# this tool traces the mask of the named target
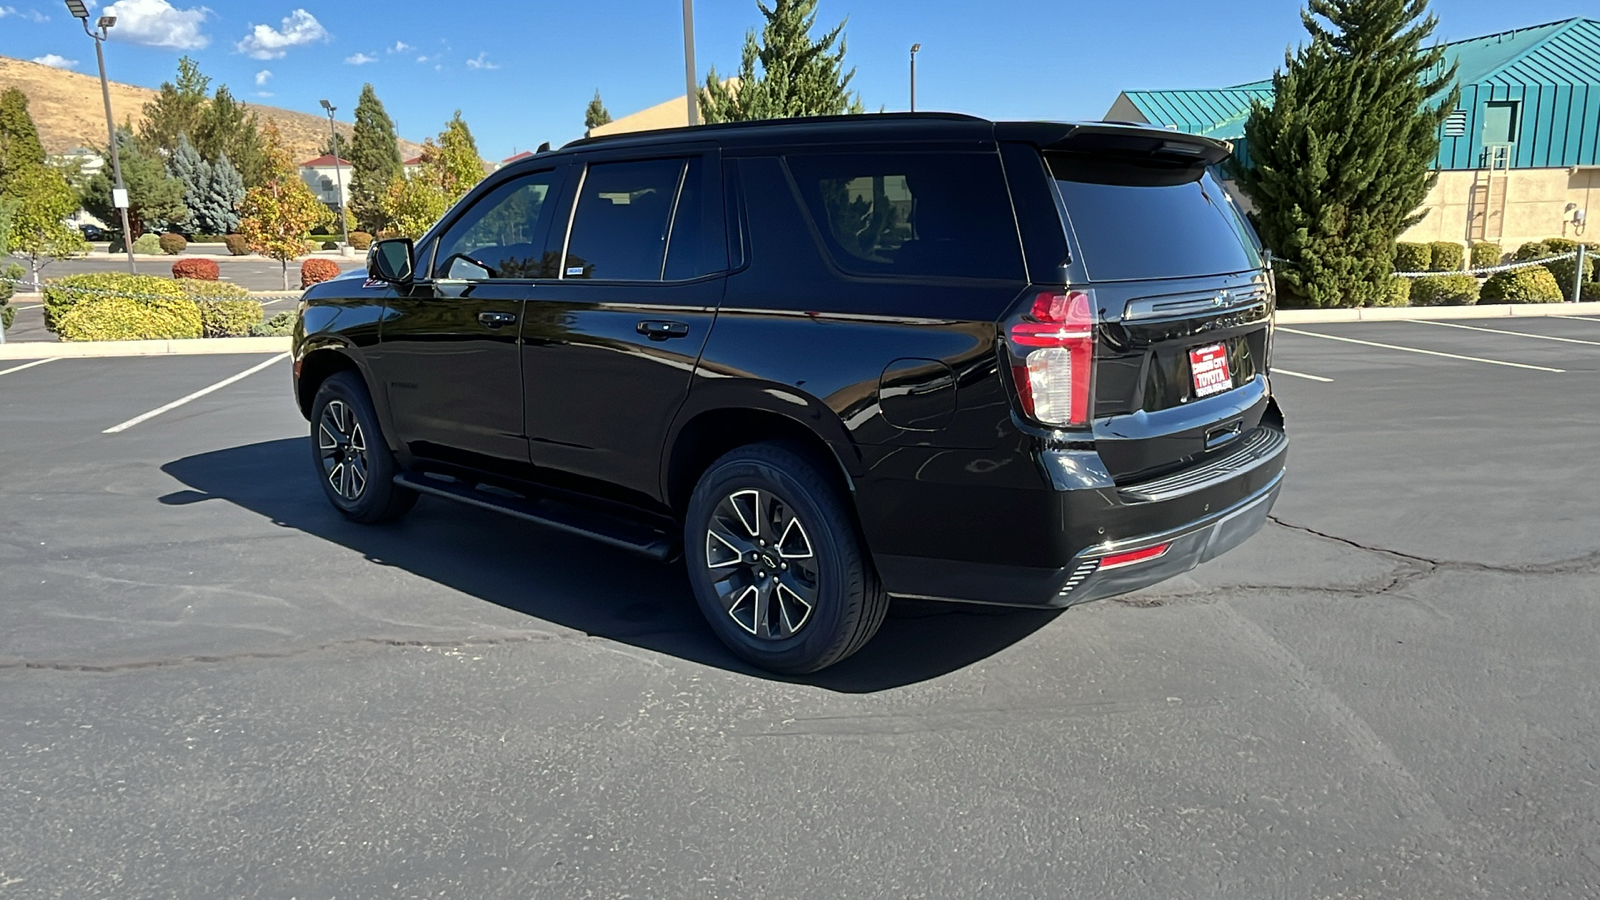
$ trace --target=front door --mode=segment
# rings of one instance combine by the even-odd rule
[[[528,297],[546,260],[544,250],[559,169],[512,177],[491,188],[455,219],[418,265],[418,280],[389,301],[376,368],[387,392],[398,438],[414,456],[510,474],[520,474],[528,465],[519,338]]]
[[[591,491],[622,487],[621,499],[659,499],[661,452],[668,426],[686,398],[692,374],[720,304],[728,265],[717,156],[680,154],[664,158],[591,162],[569,176],[577,187],[569,234],[550,242],[563,256],[555,280],[541,282],[529,300],[523,353],[531,459],[543,474]]]

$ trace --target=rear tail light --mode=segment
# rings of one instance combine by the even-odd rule
[[[1113,555],[1105,557],[1101,560],[1100,571],[1104,571],[1151,561],[1164,556],[1170,548],[1170,543],[1164,543],[1155,546]]]
[[[1037,296],[1029,311],[1009,327],[1008,336],[1013,351],[1013,374],[1024,414],[1043,424],[1058,427],[1084,427],[1089,423],[1090,389],[1094,344],[1094,304],[1092,294],[1084,291],[1042,293]]]

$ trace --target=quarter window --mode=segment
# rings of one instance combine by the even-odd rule
[[[511,180],[496,188],[472,206],[449,230],[441,241],[435,268],[435,277],[452,279],[493,280],[554,277],[553,259],[544,254],[543,241],[553,204],[547,202],[556,172],[546,171]]]

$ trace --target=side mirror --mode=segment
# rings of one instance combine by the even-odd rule
[[[368,254],[368,276],[372,279],[400,285],[410,284],[414,277],[413,242],[406,238],[378,240],[372,244]]]

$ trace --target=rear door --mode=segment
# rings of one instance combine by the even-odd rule
[[[530,300],[524,332],[523,367],[530,455],[542,476],[591,493],[620,493],[621,499],[660,498],[660,456],[668,425],[686,398],[691,376],[715,317],[724,289],[727,252],[717,156],[710,152],[678,152],[645,159],[598,156],[573,169],[574,194],[565,235],[551,241],[561,260],[552,280],[542,281]]]

